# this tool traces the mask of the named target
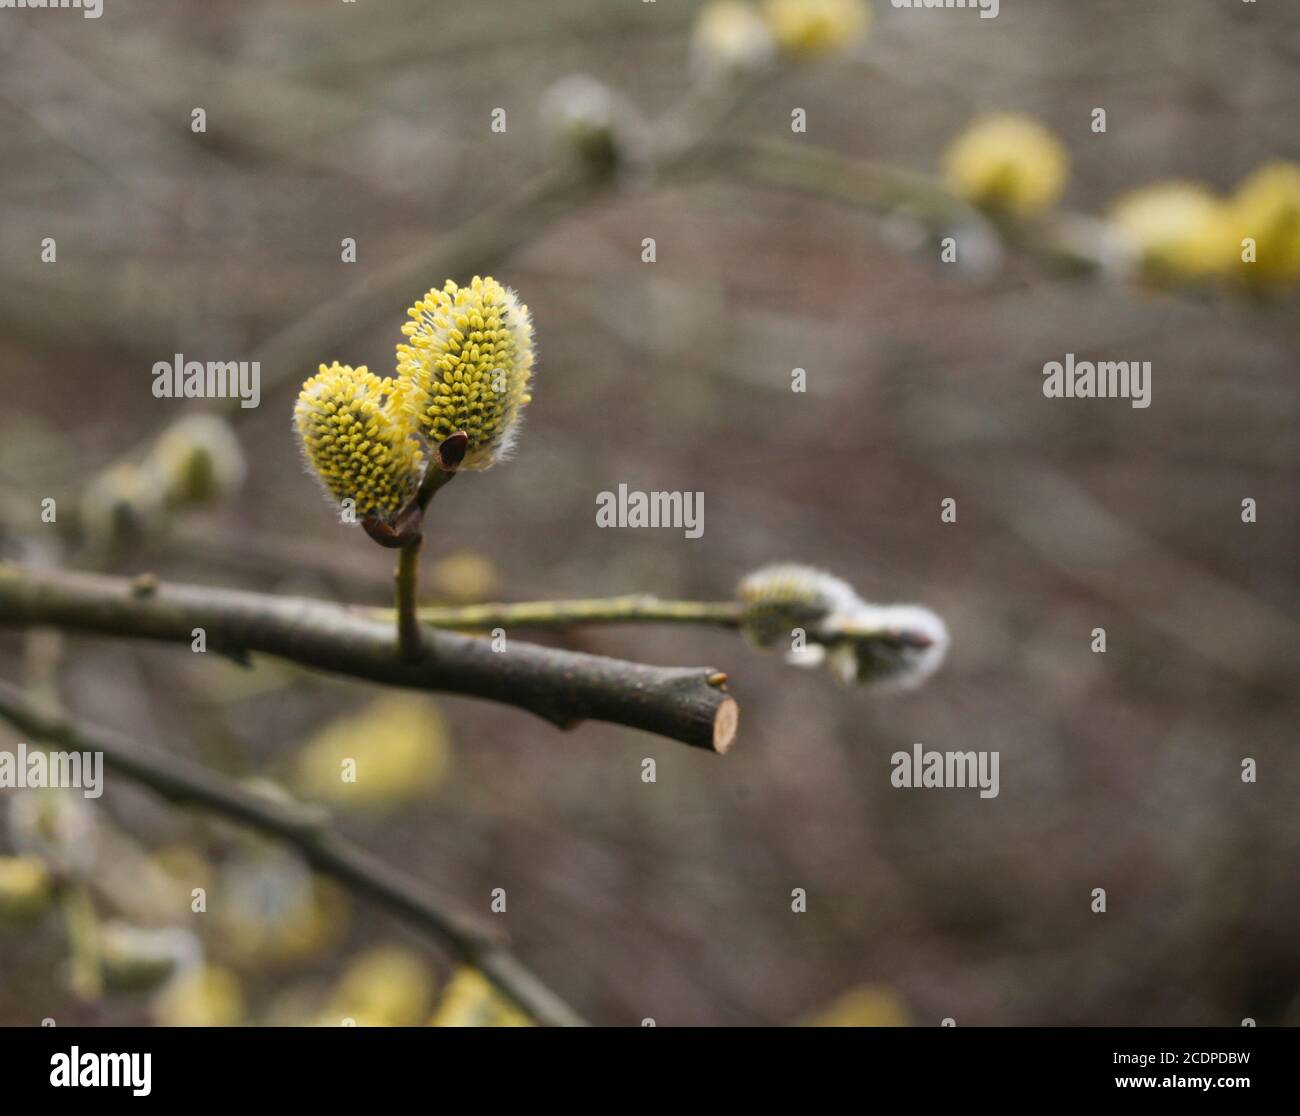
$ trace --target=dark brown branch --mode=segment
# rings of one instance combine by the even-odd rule
[[[40,572],[0,564],[0,627],[50,626],[72,631],[191,644],[197,629],[204,629],[207,648],[236,656],[258,651],[311,667],[385,684],[476,697],[519,707],[566,729],[586,720],[604,721],[642,730],[721,753],[728,751],[736,735],[738,708],[725,691],[726,675],[708,668],[668,668],[549,648],[511,639],[497,652],[489,640],[423,628],[418,660],[400,658],[394,625],[325,601],[67,572]]]
[[[36,740],[73,751],[102,753],[106,767],[178,804],[194,804],[293,845],[316,869],[378,902],[419,929],[433,935],[487,975],[511,999],[538,1022],[547,1025],[581,1025],[581,1019],[503,946],[504,936],[402,872],[327,829],[327,812],[311,806],[255,793],[218,774],[165,752],[144,749],[106,730],[78,724],[43,711],[18,689],[0,680],[0,717]]]

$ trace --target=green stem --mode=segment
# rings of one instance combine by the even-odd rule
[[[416,533],[412,539],[401,547],[398,569],[396,573],[396,607],[399,658],[415,661],[422,653],[419,621],[416,614],[418,589],[418,570],[422,536]],[[453,478],[464,452],[466,441],[465,432],[458,432],[454,437],[442,443],[429,463],[416,495],[413,511],[417,527],[436,493]],[[450,459],[443,456],[450,452]]]
[[[417,613],[417,597],[419,558],[422,545],[422,536],[417,535],[414,540],[400,548],[396,577],[396,590],[398,638],[399,655],[405,659],[417,659],[421,650],[420,628]]]
[[[417,501],[421,514],[425,512],[429,504],[438,491],[455,477],[456,473],[454,469],[449,470],[442,468],[437,460],[429,463],[417,494]]]
[[[561,627],[585,624],[654,623],[699,625],[735,628],[740,623],[741,605],[732,601],[706,602],[662,600],[648,595],[628,595],[623,597],[426,607],[417,610],[419,622],[438,628],[454,630],[479,630],[497,627]]]

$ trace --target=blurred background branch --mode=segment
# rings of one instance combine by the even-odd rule
[[[486,974],[513,1002],[541,1024],[559,1026],[581,1025],[581,1019],[501,944],[503,935],[403,873],[331,831],[326,812],[283,798],[256,792],[167,753],[143,749],[105,730],[46,713],[14,686],[0,680],[0,717],[37,742],[75,752],[103,753],[106,768],[147,787],[176,805],[198,806],[290,844],[319,870],[374,901],[444,944]],[[86,896],[71,900],[84,923]]]

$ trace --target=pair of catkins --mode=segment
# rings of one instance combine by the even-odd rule
[[[352,509],[374,538],[388,544],[412,508],[417,510],[427,470],[439,467],[446,446],[456,439],[456,468],[483,470],[510,453],[522,408],[528,404],[534,357],[530,312],[514,293],[491,278],[476,277],[464,288],[449,280],[414,303],[402,331],[409,340],[397,346],[396,377],[380,378],[364,367],[326,364],[304,384],[295,408],[295,423],[307,461],[331,498]],[[788,661],[801,666],[825,665],[845,681],[886,682],[905,687],[917,686],[940,665],[949,639],[941,619],[920,606],[868,604],[845,581],[799,564],[773,564],[752,572],[738,587],[738,627],[753,644],[767,648],[791,639]]]
[[[512,447],[522,410],[530,401],[529,389],[534,361],[532,324],[528,309],[513,292],[491,278],[476,277],[464,288],[449,279],[441,289],[432,289],[411,307],[402,330],[408,341],[397,345],[395,377],[379,377],[364,366],[325,363],[303,386],[295,407],[294,421],[306,459],[330,497],[368,524],[394,525],[414,503],[437,450],[450,438],[463,435],[463,457],[456,460],[459,469],[484,469],[506,456]]]

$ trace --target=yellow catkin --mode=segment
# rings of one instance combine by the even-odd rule
[[[475,277],[467,288],[448,280],[441,289],[432,289],[411,307],[403,331],[410,343],[397,345],[397,370],[404,392],[404,407],[422,437],[434,447],[459,430],[468,435],[468,446],[462,468],[482,470],[508,454],[516,434],[520,412],[530,401],[529,387],[534,359],[529,309],[509,290],[490,277]]]
[[[742,607],[741,632],[757,646],[769,646],[778,641],[788,641],[793,629],[815,627],[833,615],[849,612],[862,605],[851,586],[840,579],[816,569],[792,563],[777,563],[755,570],[744,578],[738,587],[737,595]]]
[[[318,373],[304,383],[295,408],[295,422],[305,457],[331,497],[340,502],[352,499],[358,516],[391,520],[413,497],[419,484],[422,455],[401,397],[401,387],[395,380],[378,378],[364,366],[355,368],[335,362],[331,366],[321,365]]]

